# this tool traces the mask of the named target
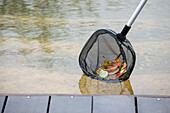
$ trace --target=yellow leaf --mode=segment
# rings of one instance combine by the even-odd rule
[[[105,69],[111,62],[107,60],[106,61],[105,59],[103,66]]]
[[[117,56],[114,62],[119,63],[120,63],[120,61],[118,57],[119,56]]]

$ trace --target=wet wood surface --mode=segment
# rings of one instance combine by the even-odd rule
[[[170,106],[170,97],[155,97],[157,96],[151,97],[146,97],[130,95],[51,95],[44,96],[36,95],[32,95],[30,96],[0,96],[0,107],[1,113],[169,113],[170,109],[169,104]]]
[[[116,96],[94,96],[93,99],[93,113],[135,113],[135,106],[134,97],[132,96],[114,95]]]
[[[142,97],[138,97],[137,99],[138,105],[137,103],[138,109],[138,113],[170,113],[170,98],[154,98]]]
[[[52,113],[91,113],[91,103],[92,99],[91,96],[52,96],[51,99],[51,103],[49,112]]]
[[[46,113],[48,104],[48,98],[50,97],[46,96],[9,96],[7,100],[5,108],[4,113]]]

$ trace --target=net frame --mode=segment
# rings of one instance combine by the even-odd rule
[[[85,75],[86,75],[94,79],[100,80],[106,82],[119,82],[127,80],[130,76],[132,72],[135,65],[136,57],[136,55],[134,50],[130,42],[126,39],[122,40],[118,35],[117,33],[109,29],[100,29],[98,30],[92,34],[92,36],[88,39],[81,52],[79,58],[79,64],[81,68]],[[127,72],[120,77],[116,79],[109,79],[101,78],[95,75],[94,76],[95,70],[95,69],[93,69],[94,73],[88,69],[90,66],[89,62],[87,62],[87,59],[88,55],[95,44],[99,42],[97,42],[98,40],[100,35],[104,35],[102,34],[107,34],[111,37],[112,37],[114,41],[117,45],[117,46],[121,52],[121,54],[120,56],[124,59],[128,65],[127,66]],[[129,64],[129,62],[127,63],[127,53],[130,53],[131,57],[131,61]],[[99,61],[96,61],[96,69],[99,66]],[[96,56],[91,55],[92,59]],[[128,50],[128,52],[125,52],[125,50]],[[98,51],[98,57],[100,53]],[[100,48],[101,46],[97,48],[101,49]],[[119,55],[118,53],[115,55]],[[113,46],[111,45],[110,45],[108,46]],[[108,57],[107,54],[106,57]]]

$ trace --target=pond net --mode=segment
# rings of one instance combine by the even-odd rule
[[[82,70],[85,74],[86,75],[92,78],[108,82],[124,81],[128,79],[133,69],[135,64],[136,56],[132,46],[128,40],[127,39],[121,40],[115,32],[111,30],[101,29],[99,30],[98,30],[94,33],[92,35],[86,43],[83,48],[80,54],[79,59],[79,63]]]

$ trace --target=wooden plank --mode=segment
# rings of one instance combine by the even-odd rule
[[[116,95],[106,95],[104,96],[94,96],[93,99],[93,113],[135,113],[135,108],[134,97],[132,96]]]
[[[48,102],[48,98],[50,97],[46,96],[9,96],[8,99],[6,106],[5,111],[4,113],[46,113]]]
[[[5,96],[0,96],[0,111],[2,111],[3,106],[5,98]]]
[[[169,113],[170,111],[170,98],[155,98],[141,97],[137,97],[138,113]]]
[[[52,96],[51,99],[51,101],[49,113],[91,113],[91,102],[92,96]]]

